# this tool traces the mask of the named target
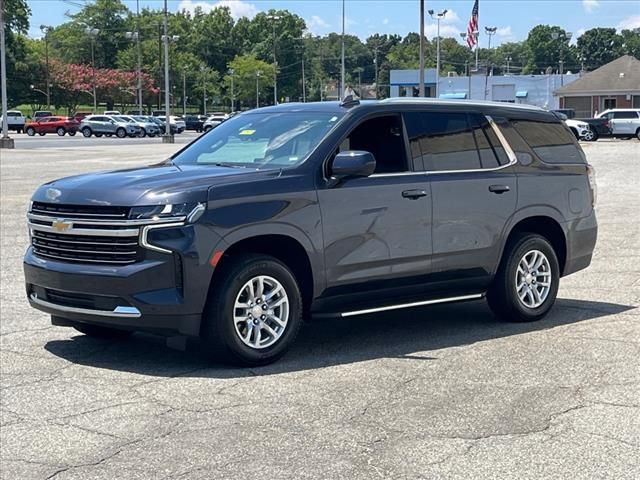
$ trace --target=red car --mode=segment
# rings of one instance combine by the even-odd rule
[[[31,122],[26,126],[25,131],[29,136],[33,136],[37,133],[42,136],[48,133],[56,133],[60,136],[64,136],[67,132],[70,136],[74,136],[78,130],[80,123],[72,117],[53,116],[38,119]]]

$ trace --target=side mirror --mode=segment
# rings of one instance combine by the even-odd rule
[[[331,166],[331,175],[338,180],[350,177],[368,177],[375,171],[376,163],[374,155],[367,151],[351,150],[341,152],[336,155]]]

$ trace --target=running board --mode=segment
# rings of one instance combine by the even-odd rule
[[[468,295],[435,299],[410,303],[393,305],[375,308],[366,309],[341,313],[340,317],[348,317],[368,314],[400,309],[422,306],[444,303],[455,302],[469,300],[474,300],[483,298],[485,294],[471,294],[473,295]]]

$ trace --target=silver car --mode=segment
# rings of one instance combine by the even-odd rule
[[[137,124],[118,119],[114,117],[103,115],[93,115],[84,118],[81,123],[80,130],[85,138],[94,135],[100,138],[102,135],[109,136],[115,135],[120,138],[128,136],[136,136],[140,134],[140,128]]]
[[[140,131],[139,136],[144,137],[148,135],[150,137],[154,137],[160,133],[159,127],[155,123],[151,122],[143,116],[135,116],[121,115],[116,118],[122,119],[135,124],[140,127]]]

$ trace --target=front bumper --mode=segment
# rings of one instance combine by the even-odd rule
[[[24,269],[27,298],[32,307],[50,314],[55,325],[69,325],[84,323],[115,327],[128,330],[149,332],[169,336],[174,335],[199,336],[202,315],[206,302],[213,269],[208,262],[213,249],[220,239],[206,227],[197,224],[174,228],[160,229],[153,233],[158,238],[150,237],[156,244],[172,251],[167,253],[141,248],[141,261],[126,265],[96,265],[48,259],[36,255],[30,246],[24,257]],[[197,235],[204,241],[195,243]]]

